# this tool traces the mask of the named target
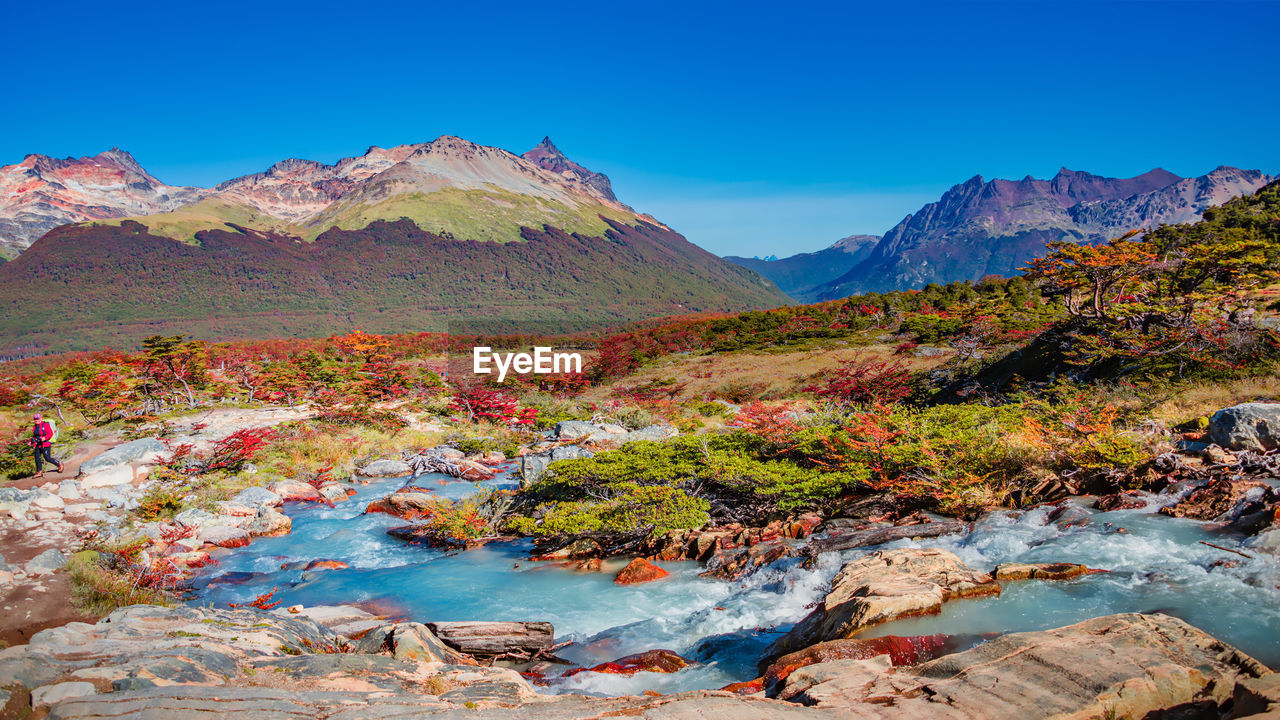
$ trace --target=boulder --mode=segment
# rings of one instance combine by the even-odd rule
[[[374,461],[357,470],[357,474],[366,477],[404,477],[414,474],[410,464],[401,460],[388,459]]]
[[[82,463],[79,469],[79,474],[85,476],[126,465],[134,463],[153,463],[169,452],[165,445],[159,440],[155,438],[145,438],[121,444]]]
[[[586,421],[568,420],[558,422],[554,429],[554,436],[561,441],[573,441],[583,439],[590,441],[596,441],[620,439],[627,434],[623,427],[611,426],[617,431],[612,431],[602,426]]]
[[[198,530],[202,528],[228,524],[229,519],[224,516],[213,514],[197,508],[190,508],[177,514],[174,518],[174,524]]]
[[[568,445],[554,448],[543,452],[526,454],[520,457],[522,484],[526,485],[536,481],[541,475],[545,473],[551,463],[556,461],[583,458],[590,458],[594,456],[593,452],[577,445]]]
[[[623,438],[623,442],[644,441],[662,441],[675,437],[679,434],[677,429],[668,425],[651,425],[644,428],[627,433]]]
[[[198,537],[201,541],[221,548],[234,548],[247,546],[250,542],[251,535],[246,529],[224,525],[215,525],[201,528]]]
[[[418,492],[398,492],[381,499],[370,503],[366,509],[365,513],[383,513],[409,520],[428,518],[434,515],[439,508],[440,501],[434,496],[428,493]]]
[[[321,496],[315,487],[307,483],[281,480],[270,484],[266,489],[280,498],[283,502],[315,502],[321,500]]]
[[[1100,617],[1058,629],[1004,635],[973,648],[909,667],[891,667],[887,657],[865,660],[840,660],[803,667],[791,674],[777,696],[797,703],[829,709],[841,717],[871,720],[1023,720],[1028,717],[1095,718],[1221,717],[1238,684],[1271,674],[1263,665],[1182,621],[1163,615],[1124,614]]]
[[[896,636],[890,635],[876,638],[854,638],[826,641],[780,657],[763,672],[764,687],[776,691],[781,683],[791,674],[802,667],[844,659],[863,660],[883,655],[888,657],[893,666],[914,665],[956,650],[955,644],[948,635],[909,636]]]
[[[1237,450],[1268,451],[1280,447],[1280,403],[1251,402],[1237,405],[1217,411],[1210,419],[1209,428],[1210,438],[1216,443],[1228,449]]]
[[[239,492],[230,502],[235,504],[253,508],[262,506],[277,507],[282,504],[283,500],[279,495],[265,488],[255,486],[247,488]]]
[[[346,562],[327,559],[317,559],[308,563],[305,568],[306,571],[319,570],[347,569],[349,566]]]
[[[833,580],[831,590],[820,604],[788,633],[776,641],[765,653],[766,661],[826,641],[851,637],[869,627],[903,617],[938,613],[945,602],[955,599],[999,594],[1000,586],[991,575],[970,568],[952,553],[945,550],[929,548],[905,548],[881,551],[847,562]]]
[[[615,576],[614,584],[627,585],[644,583],[660,579],[669,575],[668,571],[643,558],[635,558]]]
[[[1265,484],[1258,481],[1236,480],[1228,478],[1217,478],[1205,486],[1195,490],[1173,505],[1161,508],[1160,513],[1174,517],[1210,521],[1225,515],[1250,492],[1255,490],[1265,491]]]
[[[260,507],[253,519],[242,527],[252,536],[276,536],[287,535],[291,530],[291,518],[271,508]]]
[[[49,549],[36,556],[26,564],[26,572],[31,575],[47,574],[52,573],[61,568],[66,564],[67,558],[64,554],[55,549]]]
[[[1081,564],[1069,563],[1005,563],[997,566],[993,574],[998,581],[1014,581],[1031,579],[1044,580],[1065,580],[1085,575],[1104,571],[1095,570]]]
[[[695,664],[670,650],[662,649],[655,649],[626,656],[613,661],[588,668],[575,668],[564,673],[565,678],[584,672],[595,672],[630,676],[640,672],[673,673]]]
[[[325,500],[331,503],[334,503],[347,500],[355,491],[343,483],[333,482],[322,485],[319,489],[320,496]]]

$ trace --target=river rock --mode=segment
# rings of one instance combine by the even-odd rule
[[[266,489],[280,498],[284,502],[313,502],[321,500],[321,496],[315,487],[307,483],[283,480],[269,484]]]
[[[992,576],[970,568],[949,551],[929,548],[906,548],[881,551],[847,562],[833,580],[831,590],[820,604],[788,633],[774,643],[764,654],[767,660],[825,641],[851,637],[866,628],[906,616],[938,613],[943,603],[955,599],[999,594],[1000,586]]]
[[[145,438],[121,444],[82,463],[79,469],[79,474],[85,476],[132,463],[153,463],[169,452],[163,443],[155,438]]]
[[[385,513],[408,520],[427,518],[433,516],[438,509],[440,501],[432,494],[421,492],[398,492],[381,499],[370,503],[366,508],[366,513]]]
[[[346,569],[350,566],[346,562],[327,559],[316,559],[308,563],[304,569],[305,571],[320,570]]]
[[[405,461],[393,459],[375,460],[357,470],[357,474],[366,477],[401,477],[413,475],[412,467]]]
[[[274,507],[280,506],[284,500],[278,495],[265,488],[255,486],[246,488],[238,493],[230,502],[247,507],[256,508],[261,506]]]
[[[1173,505],[1161,508],[1160,513],[1174,517],[1195,519],[1205,521],[1214,520],[1226,514],[1251,491],[1256,490],[1265,491],[1266,485],[1260,481],[1237,480],[1226,478],[1219,478],[1212,481],[1207,485],[1193,491],[1181,500]]]
[[[190,508],[177,514],[173,519],[175,524],[198,530],[205,527],[211,527],[215,525],[226,525],[230,519],[223,516],[213,514],[198,508]]]
[[[885,657],[872,660],[842,660],[805,667],[791,674],[778,697],[839,712],[840,717],[871,720],[1023,720],[1028,717],[1091,718],[1218,717],[1239,683],[1271,675],[1260,663],[1182,621],[1163,615],[1124,614],[1101,617],[1058,629],[1004,635],[960,653],[949,654],[913,667],[890,667]],[[1195,712],[1182,715],[1159,712],[1175,708]]]
[[[1094,570],[1082,564],[1070,563],[1003,563],[996,567],[993,574],[998,581],[1014,581],[1031,579],[1044,580],[1065,580],[1100,571]]]
[[[575,668],[564,673],[564,677],[571,677],[582,672],[595,672],[630,676],[642,672],[675,673],[694,664],[673,651],[664,649],[655,649],[626,656],[613,661],[586,668]]]
[[[614,579],[614,584],[627,585],[645,583],[660,579],[669,576],[668,571],[643,558],[635,558],[626,566],[618,572]]]
[[[1280,403],[1268,403],[1255,402],[1241,404],[1217,411],[1210,419],[1209,431],[1211,439],[1216,443],[1228,449],[1262,451],[1273,450],[1280,446]]]
[[[319,488],[319,492],[322,498],[330,503],[334,503],[347,500],[354,492],[346,485],[336,482],[331,482],[323,485]]]
[[[251,536],[247,530],[241,528],[224,525],[215,525],[199,529],[198,538],[203,542],[223,548],[234,548],[247,546],[250,542]]]
[[[954,651],[953,643],[948,635],[911,636],[907,637],[890,635],[876,638],[854,638],[826,641],[780,657],[764,671],[762,687],[775,694],[787,677],[800,668],[816,664],[846,659],[859,660],[870,659],[882,655],[888,657],[892,666],[912,665],[932,659],[946,652]]]
[[[242,527],[252,536],[276,536],[287,535],[291,530],[291,518],[269,507],[259,507],[254,518]]]

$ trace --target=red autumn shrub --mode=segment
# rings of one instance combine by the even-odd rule
[[[519,408],[517,400],[501,392],[477,385],[470,387],[460,388],[456,393],[451,403],[452,409],[467,413],[469,419],[474,422],[487,421],[503,424],[526,426],[535,423],[538,411],[536,408]]]
[[[780,444],[785,442],[800,430],[797,413],[786,405],[769,405],[757,401],[742,409],[728,425],[740,428],[769,442]]]
[[[209,457],[201,466],[203,473],[215,470],[238,470],[253,459],[277,434],[272,428],[252,428],[239,430],[216,442]]]
[[[888,362],[865,359],[858,359],[843,362],[840,367],[825,374],[820,382],[807,386],[806,390],[824,398],[843,404],[855,405],[890,404],[899,402],[911,393],[910,374],[899,361]]]

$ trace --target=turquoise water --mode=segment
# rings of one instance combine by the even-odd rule
[[[318,605],[375,601],[417,621],[534,620],[553,622],[559,640],[574,642],[557,654],[585,666],[658,647],[672,650],[700,663],[675,674],[639,673],[632,677],[585,673],[554,683],[549,690],[614,694],[711,688],[754,677],[757,654],[817,602],[844,561],[879,548],[824,554],[811,569],[787,559],[737,583],[699,578],[696,563],[659,563],[673,574],[663,581],[628,587],[611,582],[622,561],[607,562],[603,573],[583,573],[555,563],[527,561],[529,542],[495,543],[463,553],[446,553],[393,540],[384,531],[405,521],[382,514],[363,515],[365,505],[402,487],[404,479],[388,479],[357,487],[358,495],[335,507],[289,506],[294,531],[286,537],[256,539],[249,547],[222,553],[219,564],[198,577],[195,602],[220,605],[246,601],[275,587],[284,604]],[[1280,667],[1280,594],[1275,557],[1258,553],[1252,561],[1199,544],[1200,539],[1235,548],[1239,539],[1210,532],[1204,524],[1155,515],[1155,504],[1139,510],[1092,513],[1082,526],[1062,527],[1048,521],[1046,510],[989,513],[969,535],[893,543],[884,547],[924,546],[949,548],[972,566],[990,570],[998,562],[1079,562],[1111,571],[1066,582],[1008,582],[1001,597],[948,603],[941,615],[894,622],[868,631],[866,635],[963,634],[1043,629],[1115,612],[1161,611],[1183,618],[1275,667]],[[412,483],[448,497],[463,497],[480,489],[475,485],[438,475],[423,475]],[[315,558],[345,561],[349,569],[306,572],[300,568]],[[505,475],[484,485],[501,487],[512,483]],[[221,581],[246,575],[251,579],[236,584]]]

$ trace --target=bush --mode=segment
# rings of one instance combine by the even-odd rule
[[[655,424],[655,417],[650,411],[640,407],[631,406],[618,409],[612,412],[609,417],[618,424],[630,430],[637,430]]]
[[[104,616],[117,609],[137,604],[160,605],[171,605],[171,598],[162,591],[140,585],[135,577],[113,561],[113,555],[86,550],[71,555],[63,569],[69,579],[73,604],[79,609],[95,617]]]
[[[612,496],[600,501],[577,501],[557,503],[540,508],[542,519],[532,526],[527,522],[515,525],[541,536],[606,532],[623,534],[649,527],[654,534],[676,529],[692,529],[700,527],[708,521],[709,502],[690,496],[680,489],[667,486],[646,486],[627,482],[611,486]]]
[[[842,404],[855,405],[892,404],[906,398],[911,392],[910,375],[899,361],[887,362],[864,359],[842,362],[839,368],[825,374],[818,383],[807,386],[806,390],[819,396]]]

